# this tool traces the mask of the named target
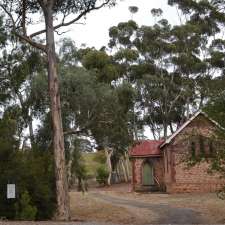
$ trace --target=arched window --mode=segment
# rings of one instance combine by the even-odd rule
[[[143,185],[154,185],[154,178],[153,167],[151,163],[147,162],[146,161],[143,165],[143,174],[142,178],[143,177],[142,181]]]
[[[196,146],[194,141],[192,141],[191,144],[191,157],[194,159],[196,156]]]
[[[212,157],[214,152],[214,150],[213,141],[211,140],[209,140],[209,157]]]

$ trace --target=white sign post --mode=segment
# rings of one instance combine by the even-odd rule
[[[16,188],[15,184],[7,184],[7,199],[15,199],[16,197]]]

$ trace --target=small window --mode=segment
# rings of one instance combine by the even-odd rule
[[[191,144],[191,154],[192,158],[195,158],[196,154],[196,147],[195,142],[192,141]]]
[[[169,155],[168,150],[166,152],[166,161],[167,173],[169,170],[169,157],[168,159]]]
[[[200,155],[203,156],[204,156],[205,152],[204,140],[203,136],[200,135],[199,137],[199,141]]]
[[[213,141],[211,140],[209,140],[209,156],[213,156],[214,149],[213,148]]]

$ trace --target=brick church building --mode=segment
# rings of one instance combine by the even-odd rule
[[[134,191],[165,191],[169,193],[200,192],[213,192],[225,186],[225,179],[221,178],[219,174],[209,173],[209,165],[205,160],[188,167],[187,163],[192,159],[196,160],[199,155],[202,154],[207,158],[213,157],[213,152],[215,151],[216,145],[213,138],[219,130],[225,130],[220,125],[209,117],[206,113],[199,111],[185,123],[173,134],[169,138],[164,141],[148,140],[142,141],[131,149],[129,150],[132,168],[132,186]]]

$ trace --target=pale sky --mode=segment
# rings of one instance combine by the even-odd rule
[[[56,35],[56,39],[58,40],[64,37],[69,37],[75,42],[77,47],[79,47],[84,44],[89,47],[94,47],[98,49],[103,46],[107,46],[109,39],[108,32],[109,28],[113,26],[117,26],[121,22],[125,22],[131,19],[132,17],[131,13],[128,11],[129,6],[137,6],[139,9],[138,13],[134,14],[133,19],[140,25],[154,25],[154,19],[151,14],[151,8],[161,8],[163,11],[163,18],[168,19],[171,24],[177,24],[179,21],[176,9],[175,7],[172,7],[167,4],[167,0],[121,0],[123,1],[118,1],[118,3],[115,7],[111,8],[103,8],[99,10],[91,12],[87,17],[86,20],[81,20],[81,22],[85,22],[85,25],[73,25],[68,28],[64,30],[69,32],[59,36]],[[152,139],[152,135],[149,128],[146,127],[145,130],[144,135],[148,138]]]
[[[128,9],[129,6],[137,6],[139,9],[138,13],[134,14],[133,19],[140,25],[154,25],[154,19],[151,14],[151,8],[161,8],[163,11],[163,17],[169,20],[170,24],[177,24],[179,20],[177,14],[175,7],[171,7],[167,4],[167,0],[124,0],[119,2],[114,8],[104,8],[94,12],[90,13],[85,21],[85,25],[74,25],[70,26],[70,31],[63,35],[63,37],[69,37],[75,42],[77,47],[80,47],[81,44],[85,44],[90,47],[94,47],[98,49],[105,45],[106,46],[109,40],[108,31],[110,27],[115,26],[119,23],[128,21],[132,18],[131,14]],[[150,130],[146,127],[145,129],[144,135],[151,139],[152,137]],[[57,39],[62,37],[62,36],[58,36]]]
[[[86,25],[81,25],[75,24],[58,31],[62,32],[67,31],[64,35],[56,35],[56,42],[65,37],[69,37],[75,42],[77,47],[79,47],[83,44],[86,44],[87,47],[95,47],[97,50],[103,46],[107,46],[109,39],[108,32],[109,28],[113,26],[117,26],[121,22],[126,22],[132,18],[132,16],[128,9],[130,5],[131,6],[136,6],[140,9],[135,15],[134,13],[133,19],[140,25],[154,25],[154,19],[151,14],[151,8],[161,8],[163,11],[163,18],[166,18],[171,24],[175,24],[179,23],[177,12],[175,7],[170,7],[167,3],[168,0],[119,0],[116,6],[112,8],[106,7],[88,14],[86,20],[82,19],[82,20],[78,22],[84,22]],[[43,28],[43,24],[38,23],[30,29],[31,33]],[[153,138],[150,131],[147,127],[144,133],[149,138]],[[56,48],[58,49],[59,45],[57,43]],[[60,21],[56,21],[57,24]]]
[[[151,8],[162,8],[164,17],[169,20],[170,23],[174,24],[178,23],[178,18],[177,13],[175,7],[171,7],[167,4],[167,0],[123,0],[118,2],[115,7],[111,8],[106,7],[96,11],[94,11],[87,15],[87,20],[82,20],[79,22],[85,22],[85,25],[80,25],[76,24],[66,28],[63,30],[70,31],[60,36],[56,37],[57,40],[63,37],[70,37],[76,44],[79,48],[81,44],[85,44],[90,47],[94,46],[98,49],[105,45],[107,45],[109,40],[108,33],[109,28],[116,25],[121,22],[125,22],[131,19],[131,14],[128,9],[129,6],[137,6],[140,10],[132,18],[140,25],[150,25],[154,24],[154,19],[151,14]]]

